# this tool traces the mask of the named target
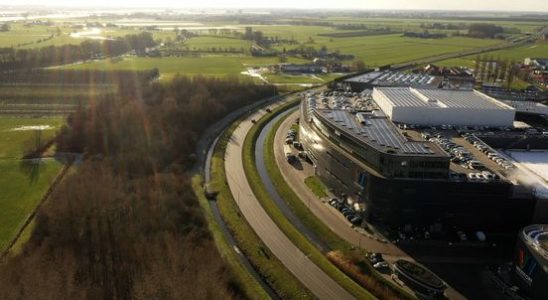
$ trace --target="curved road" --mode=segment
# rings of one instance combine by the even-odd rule
[[[257,169],[266,190],[272,199],[292,225],[298,230],[310,241],[315,244],[318,249],[325,253],[331,250],[327,244],[313,231],[303,224],[300,219],[296,216],[283,198],[279,194],[266,169],[264,158],[264,147],[268,134],[276,122],[293,111],[290,109],[278,115],[265,125],[257,139],[255,145],[255,161]]]
[[[225,154],[225,167],[227,171],[227,180],[231,191],[242,213],[254,230],[272,252],[284,265],[289,270],[316,296],[321,299],[354,299],[348,292],[339,285],[310,260],[306,254],[296,247],[274,222],[255,197],[245,175],[243,164],[242,147],[246,136],[253,124],[251,119],[258,119],[264,115],[264,111],[258,111],[244,120],[234,132],[227,146]]]

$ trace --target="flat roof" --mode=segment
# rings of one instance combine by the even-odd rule
[[[376,87],[375,91],[382,93],[391,104],[396,107],[410,107],[455,108],[481,109],[504,110],[515,110],[511,107],[476,90],[455,90],[433,89],[426,89],[403,87]]]
[[[532,101],[524,101],[504,100],[500,100],[503,102],[512,107],[516,109],[517,112],[522,112],[540,114],[544,114],[548,115],[548,106],[545,105],[541,103]]]
[[[384,152],[392,151],[396,154],[421,155],[448,157],[437,145],[430,142],[422,141],[414,141],[410,140],[402,134],[390,120],[385,117],[376,115],[372,112],[359,112],[354,114],[347,110],[315,109],[316,112],[342,131],[349,133],[358,139]]]
[[[375,86],[410,86],[435,87],[439,86],[443,79],[442,77],[428,74],[414,73],[406,73],[395,71],[386,70],[384,71],[375,71],[363,74],[350,78],[344,81],[356,83],[368,83]]]

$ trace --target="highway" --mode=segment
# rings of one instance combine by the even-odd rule
[[[258,120],[266,113],[263,111],[257,111],[246,118],[234,132],[227,146],[225,154],[225,167],[227,174],[227,181],[231,191],[242,213],[256,233],[270,250],[282,263],[292,273],[316,296],[320,299],[354,299],[348,292],[339,285],[309,259],[307,255],[295,246],[273,221],[254,195],[245,175],[242,156],[242,147],[246,136],[253,124],[252,119]]]

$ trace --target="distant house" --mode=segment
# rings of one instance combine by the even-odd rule
[[[541,32],[539,38],[539,39],[543,41],[547,41],[548,39],[548,27],[545,27]]]
[[[529,66],[535,69],[548,70],[548,58],[525,58],[524,60],[524,64],[527,66]]]
[[[323,73],[325,69],[321,66],[313,64],[280,64],[279,68],[281,73],[297,73],[314,74]]]

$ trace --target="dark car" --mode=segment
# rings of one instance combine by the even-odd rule
[[[357,215],[355,215],[351,220],[350,218],[350,222],[355,225],[358,225],[362,223],[362,217]]]

